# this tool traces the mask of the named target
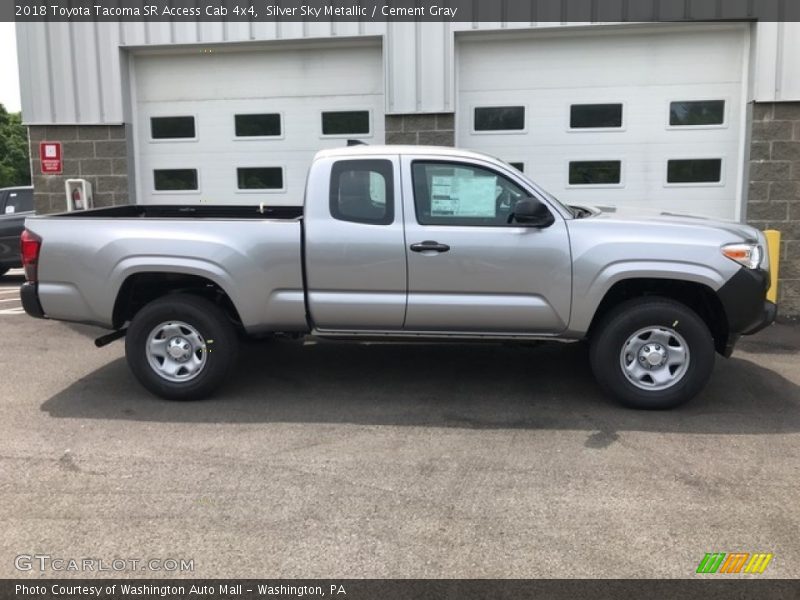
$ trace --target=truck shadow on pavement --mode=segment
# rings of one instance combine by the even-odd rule
[[[170,402],[151,397],[129,373],[124,359],[118,359],[91,373],[43,403],[41,409],[56,418],[87,418],[161,422],[236,423],[317,423],[497,429],[585,429],[613,436],[616,430],[631,430],[690,433],[782,433],[800,431],[800,387],[775,372],[742,358],[718,359],[713,377],[704,392],[687,405],[671,411],[653,412],[624,409],[600,393],[590,372],[585,344],[557,344],[526,347],[486,344],[374,344],[366,345],[325,342],[310,344],[285,341],[243,344],[236,373],[214,398],[192,403]]]

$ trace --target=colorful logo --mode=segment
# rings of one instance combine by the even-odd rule
[[[759,574],[764,572],[773,557],[773,553],[739,553],[706,553],[697,568],[696,573],[711,574],[727,574],[740,573]]]

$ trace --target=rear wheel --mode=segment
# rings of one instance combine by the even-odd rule
[[[630,407],[644,409],[667,409],[683,404],[700,392],[707,382],[713,369],[715,352],[713,338],[706,324],[693,310],[682,304],[665,298],[648,297],[635,299],[621,304],[604,317],[592,336],[590,354],[592,369],[599,384],[608,393]]]
[[[126,335],[126,357],[131,370],[143,386],[155,395],[171,400],[196,400],[210,395],[222,384],[235,364],[238,351],[238,341],[235,329],[221,309],[208,300],[190,295],[176,294],[155,300],[140,310],[133,319]]]

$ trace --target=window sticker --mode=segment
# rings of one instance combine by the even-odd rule
[[[457,174],[453,176],[433,176],[431,183],[431,217],[471,217],[492,218],[496,217],[496,194],[497,180],[496,176],[465,176]]]

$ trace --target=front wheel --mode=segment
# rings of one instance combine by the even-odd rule
[[[590,354],[592,369],[596,379],[603,389],[629,407],[643,409],[667,409],[683,404],[700,392],[707,382],[713,369],[715,351],[713,338],[706,324],[693,310],[682,304],[665,298],[648,297],[631,300],[620,305],[604,317],[593,333]]]
[[[224,381],[235,364],[238,351],[238,343],[236,331],[223,311],[209,300],[190,295],[176,294],[158,299],[148,304],[136,314],[126,334],[126,356],[130,369],[143,386],[155,395],[172,400],[197,400],[212,394]]]

